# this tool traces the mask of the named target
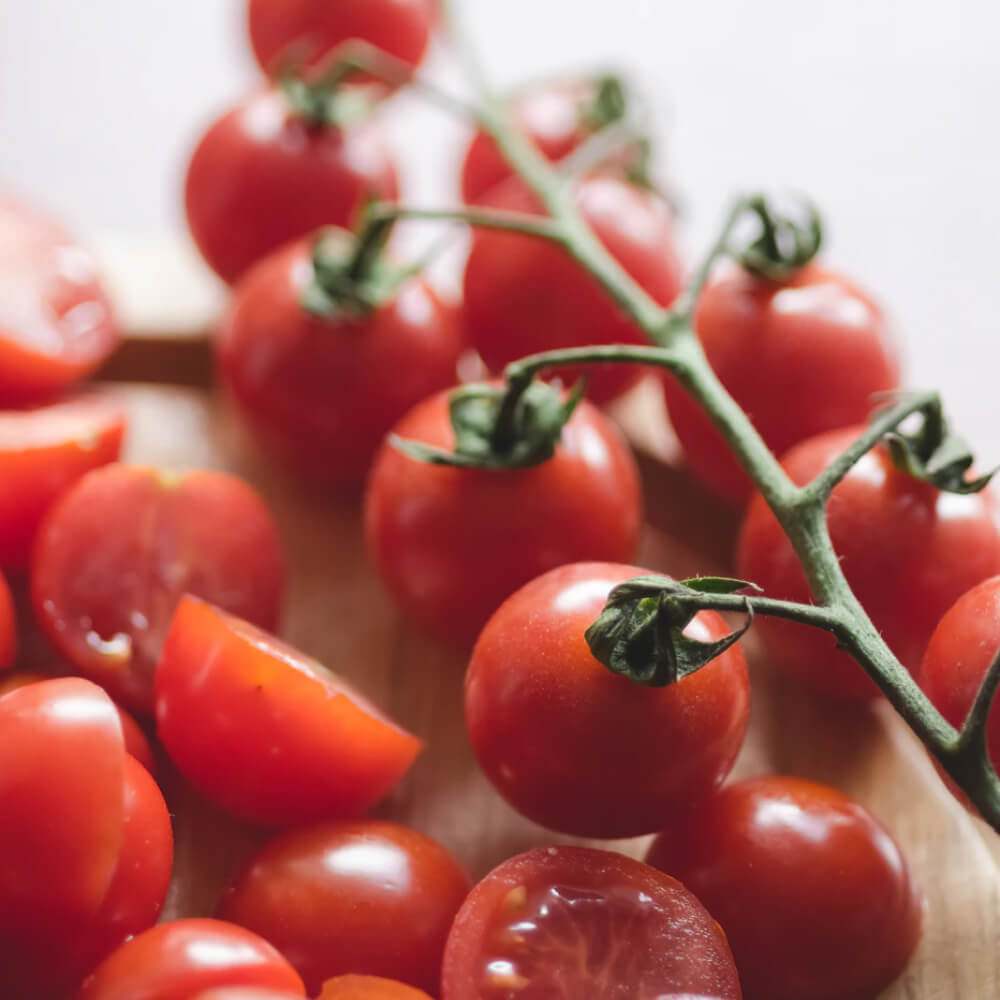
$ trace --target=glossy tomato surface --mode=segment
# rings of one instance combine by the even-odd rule
[[[922,897],[912,881],[906,861],[890,834],[867,810],[835,789],[796,778],[768,777],[731,784],[678,819],[653,843],[647,861],[681,880],[700,899],[728,936],[747,1000],[872,1000],[903,971],[919,939],[923,912]]]
[[[180,602],[156,674],[156,713],[158,734],[171,757],[188,779],[216,804],[249,821],[269,826],[288,826],[337,817],[357,816],[375,804],[402,778],[420,750],[421,743],[382,714],[376,707],[317,663],[261,630],[188,596]]]
[[[192,1000],[297,1000],[301,997],[301,993],[292,993],[285,990],[276,990],[268,988],[231,986],[215,987],[199,993]]]
[[[382,578],[406,614],[431,633],[459,644],[470,645],[492,612],[520,586],[554,566],[585,559],[628,560],[634,555],[641,526],[641,493],[636,463],[618,431],[595,407],[583,401],[565,427],[553,458],[530,468],[502,470],[464,469],[436,466],[409,457],[388,443],[383,445],[371,470],[365,502],[365,526],[368,545]],[[418,405],[393,429],[396,435],[451,450],[455,445],[446,392]]]
[[[16,615],[12,596],[8,585],[2,573],[0,573],[0,671],[10,668],[14,662],[16,647]]]
[[[476,643],[466,676],[465,709],[470,740],[484,771],[503,796],[526,817],[559,832],[588,837],[631,837],[653,832],[725,779],[742,744],[749,713],[749,685],[746,662],[738,644],[677,684],[653,689],[613,674],[593,657],[583,634],[599,615],[613,586],[648,571],[617,564],[581,563],[554,569],[517,591],[495,612]],[[717,641],[730,631],[715,612],[701,612],[686,633],[701,641]]]
[[[334,3],[324,0],[250,0],[248,11],[250,36],[255,57],[264,72],[274,72],[284,54],[299,54],[315,65],[346,40],[359,39],[369,43],[412,66],[416,66],[424,56],[437,15],[436,0],[338,0]]]
[[[310,995],[317,993],[326,979],[348,973],[364,973],[396,979],[438,994],[441,962],[448,930],[471,885],[455,858],[437,842],[414,830],[390,822],[365,820],[307,827],[277,836],[259,851],[223,898],[217,916],[255,931],[276,946],[299,972]]]
[[[882,446],[864,457],[834,490],[828,507],[830,536],[849,584],[894,653],[909,670],[916,671],[935,625],[956,598],[976,584],[1000,571],[1000,541],[994,497],[989,491],[967,496],[943,493],[897,469]],[[847,698],[872,698],[878,694],[875,684],[826,632],[800,624],[763,618],[754,625],[772,661],[819,692]],[[738,555],[738,576],[763,587],[768,596],[795,601],[811,602],[809,586],[789,541],[760,496],[753,497],[741,528]],[[781,462],[793,482],[802,486],[817,475],[863,431],[861,426],[823,434],[795,446]]]
[[[326,982],[318,1000],[432,1000],[426,993],[405,984],[377,977],[354,975],[349,975],[334,978]]]
[[[304,996],[302,983],[295,971],[270,944],[247,930],[217,920],[187,919],[160,924],[130,940],[105,959],[87,979],[76,1000],[191,1000],[210,987],[227,985],[262,987]]]
[[[726,938],[698,900],[679,882],[642,863],[614,853],[575,847],[549,847],[530,851],[504,862],[475,887],[457,916],[448,940],[443,975],[445,1000],[633,1000],[638,997],[689,997],[701,1000],[739,1000],[742,993]]]
[[[781,284],[758,278],[735,266],[718,275],[701,294],[694,322],[707,358],[727,390],[750,418],[768,446],[779,456],[797,443],[817,434],[864,422],[878,401],[877,395],[898,387],[900,363],[891,327],[881,308],[860,288],[841,275],[810,264]],[[752,491],[752,483],[706,415],[673,378],[666,375],[664,385],[671,420],[691,468],[706,485],[736,503],[745,503]]]
[[[226,282],[233,283],[255,262],[276,248],[325,224],[351,228],[368,199],[394,200],[398,193],[396,168],[377,124],[369,120],[343,128],[317,127],[294,115],[279,91],[266,90],[249,98],[214,123],[202,138],[189,164],[185,189],[186,214],[191,233],[207,262]]]
[[[113,465],[89,473],[54,505],[43,523],[33,555],[31,585],[35,614],[56,647],[77,669],[103,686],[125,705],[148,713],[152,710],[153,674],[173,612],[182,594],[189,593],[211,600],[267,629],[277,627],[286,576],[280,542],[271,514],[256,493],[240,479],[206,470],[175,474],[144,467]]]
[[[313,277],[312,238],[293,244],[262,260],[238,285],[216,341],[218,369],[261,445],[301,478],[322,486],[360,488],[380,441],[396,421],[424,398],[453,384],[464,339],[456,307],[443,301],[425,279],[411,279],[388,301],[361,320],[344,316],[318,317],[303,309],[302,298]]]
[[[51,397],[92,372],[110,355],[120,340],[110,306],[90,257],[55,221],[0,192],[0,405],[9,406]]]
[[[27,409],[0,411],[0,480],[5,486],[0,492],[0,567],[16,570],[25,569],[43,516],[59,496],[88,471],[115,461],[119,458],[125,426],[125,415],[120,406],[106,397],[89,394],[44,406]]]
[[[561,249],[549,241],[521,234],[486,229],[475,231],[464,277],[464,297],[468,337],[491,371],[499,373],[510,362],[539,351],[600,344],[645,342],[642,333],[609,298],[606,292]],[[671,303],[681,289],[682,275],[669,208],[660,197],[611,176],[591,176],[576,184],[576,201],[583,218],[616,261],[662,306]],[[587,392],[594,401],[606,401],[633,385],[641,375],[641,368],[631,365],[610,365],[591,369]],[[493,191],[483,203],[493,208],[524,212],[537,211],[535,203],[520,184],[514,180]],[[559,376],[569,382],[581,374],[578,370],[561,368]]]

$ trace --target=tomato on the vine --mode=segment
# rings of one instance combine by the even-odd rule
[[[406,984],[377,977],[357,975],[347,975],[328,980],[324,985],[318,1000],[432,1000],[426,993]]]
[[[507,364],[529,354],[552,349],[616,343],[644,343],[643,333],[587,272],[561,248],[544,238],[512,232],[481,229],[474,233],[464,278],[464,300],[468,337],[492,372],[500,372]],[[575,199],[582,216],[611,255],[660,305],[669,305],[681,289],[682,274],[675,244],[671,212],[660,196],[611,176],[592,175],[575,183]],[[603,402],[623,392],[642,376],[639,366],[619,365],[590,366],[589,397]],[[522,212],[537,212],[537,205],[520,182],[513,179],[482,200],[490,208]],[[560,368],[560,376],[571,381],[581,373],[577,370]]]
[[[256,854],[223,897],[217,916],[257,932],[280,950],[301,975],[310,995],[318,992],[326,979],[348,973],[363,973],[392,978],[437,993],[444,945],[451,924],[470,887],[468,878],[452,855],[437,842],[414,830],[390,822],[367,820],[324,824],[287,832],[270,841]],[[391,927],[391,943],[385,937]]]
[[[552,458],[528,468],[488,469],[443,467],[409,457],[387,441],[377,456],[369,478],[365,503],[365,526],[369,549],[384,581],[406,614],[432,633],[459,644],[470,644],[494,610],[517,588],[552,567],[584,559],[627,560],[633,556],[641,526],[641,496],[637,469],[630,450],[615,427],[592,405],[583,400],[564,427]],[[450,450],[456,438],[449,414],[449,393],[445,392],[424,401],[393,428],[397,436]]]
[[[40,530],[32,559],[31,586],[35,614],[56,647],[79,671],[99,683],[126,706],[145,712],[152,711],[153,673],[175,606],[184,592],[200,596],[269,630],[277,626],[284,586],[284,561],[276,528],[268,508],[248,485],[233,476],[205,470],[174,474],[147,467],[111,465],[88,473],[51,508]]]
[[[777,282],[758,277],[737,266],[712,279],[699,298],[694,324],[706,356],[724,386],[747,414],[769,448],[780,456],[799,441],[866,420],[880,394],[898,387],[900,360],[890,326],[880,307],[863,290],[839,274],[811,264],[796,270],[788,280]],[[692,471],[714,491],[736,503],[744,503],[752,492],[752,482],[702,408],[671,376],[664,376],[664,389],[670,417]]]
[[[849,584],[891,649],[908,669],[915,673],[935,625],[948,608],[963,592],[1000,571],[1000,534],[994,497],[989,490],[966,496],[945,493],[897,468],[882,444],[862,458],[834,490],[828,506],[829,534]],[[877,696],[877,686],[827,632],[799,623],[761,617],[754,626],[772,660],[816,691],[841,697],[863,699]],[[762,587],[770,597],[809,603],[813,599],[807,580],[790,542],[761,496],[753,497],[740,530],[737,575]],[[806,485],[865,430],[859,426],[819,435],[795,446],[781,461],[784,469],[795,484]]]
[[[871,1000],[903,971],[920,937],[923,898],[913,882],[905,858],[887,830],[866,809],[835,789],[797,778],[767,777],[731,784],[677,817],[651,847],[647,861],[681,880],[698,897],[726,933],[736,961],[746,1000]]]
[[[740,1000],[739,980],[725,936],[698,900],[678,881],[645,864],[610,852],[562,846],[535,849],[504,862],[475,887],[455,920],[447,943],[443,974],[443,995],[449,1000],[558,1000],[616,1000],[627,997],[683,997]]]
[[[666,687],[650,688],[614,674],[593,657],[583,634],[599,615],[613,586],[645,572],[630,566],[584,562],[554,569],[515,592],[493,615],[476,643],[466,676],[465,711],[471,743],[486,774],[508,802],[527,817],[553,830],[578,836],[613,838],[653,833],[697,798],[709,792],[727,776],[743,741],[749,713],[749,685],[746,662],[737,644],[694,673]],[[699,641],[718,641],[730,632],[721,617],[707,610],[692,620],[685,633]]]
[[[209,265],[229,284],[237,280],[253,263],[280,246],[327,224],[351,228],[368,199],[395,200],[399,190],[395,164],[377,122],[367,119],[340,126],[313,123],[294,110],[281,92],[269,89],[253,95],[215,122],[202,138],[189,164],[185,189],[186,214],[192,236]]]
[[[91,258],[55,221],[0,192],[0,404],[17,405],[54,396],[96,369],[118,345],[119,337],[111,308]]]
[[[10,668],[14,662],[16,647],[16,615],[12,596],[8,585],[2,573],[0,573],[0,671]]]
[[[219,806],[251,822],[269,826],[290,826],[327,819],[355,816],[369,809],[403,777],[422,745],[324,667],[268,634],[193,597],[184,597],[176,612],[156,671],[155,697],[158,734],[175,764],[200,791]]]
[[[322,251],[323,243],[344,234],[326,234],[318,244],[315,237],[297,242],[260,261],[238,284],[216,340],[218,370],[262,446],[304,479],[325,486],[360,487],[380,441],[395,422],[422,399],[454,383],[464,338],[456,307],[441,298],[426,279],[414,277],[358,317],[331,305],[330,316],[316,315],[306,309],[302,300],[313,283],[319,281],[313,257]]]

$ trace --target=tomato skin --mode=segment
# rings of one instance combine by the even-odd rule
[[[114,461],[119,457],[125,425],[125,414],[117,404],[103,396],[88,394],[40,407],[0,412],[0,480],[5,484],[0,496],[0,566],[17,571],[25,569],[42,519],[55,500],[86,472]]]
[[[174,475],[143,466],[111,465],[88,473],[55,504],[43,522],[32,558],[31,592],[36,616],[55,646],[78,670],[99,683],[126,706],[148,714],[153,708],[153,673],[176,603],[187,592],[215,601],[266,629],[277,627],[286,576],[281,545],[271,514],[257,494],[241,480],[218,472],[197,471]]]
[[[405,613],[429,632],[457,644],[469,646],[494,610],[517,588],[551,567],[582,559],[629,560],[635,552],[641,527],[641,492],[635,460],[617,430],[597,409],[583,400],[564,429],[554,457],[539,465],[525,469],[485,470],[434,466],[408,457],[388,443],[383,445],[371,470],[365,500],[365,527],[368,547],[384,581]],[[393,429],[396,435],[452,450],[454,439],[446,391],[417,406]]]
[[[222,808],[258,825],[280,827],[358,815],[378,802],[405,774],[421,748],[420,742],[388,719],[360,695],[316,663],[279,640],[194,598],[185,597],[178,606],[156,674],[157,733],[176,765],[201,792]]]
[[[646,338],[596,282],[561,249],[547,240],[509,232],[483,229],[475,231],[464,277],[464,300],[468,337],[491,371],[499,373],[508,364],[524,356],[545,350],[614,343],[643,344]],[[576,183],[575,199],[585,221],[619,264],[660,304],[669,305],[681,290],[682,272],[676,249],[670,211],[660,198],[611,176],[592,175]],[[642,368],[631,365],[590,366],[589,397],[596,402],[605,402],[629,388],[641,377]],[[519,182],[509,182],[482,199],[492,208],[523,212],[538,212],[537,204]],[[579,369],[559,368],[558,375],[568,383],[583,374]]]
[[[218,370],[260,443],[299,477],[323,487],[360,488],[381,440],[400,416],[429,395],[454,384],[464,338],[456,307],[443,301],[425,279],[412,279],[389,301],[364,320],[316,317],[302,309],[301,298],[312,277],[312,238],[288,246],[259,262],[238,284],[216,341]]]
[[[250,0],[248,10],[250,39],[257,62],[267,74],[274,71],[283,54],[297,41],[307,45],[310,65],[315,65],[339,45],[350,39],[364,40],[414,67],[422,61],[436,17],[436,0],[338,0],[337,4],[322,0]]]
[[[613,674],[591,655],[583,634],[598,616],[613,586],[649,571],[616,564],[584,563],[560,567],[539,577],[512,595],[488,622],[474,649],[466,677],[465,708],[469,736],[483,770],[506,800],[527,817],[551,829],[578,836],[612,838],[637,836],[657,831],[679,811],[711,790],[727,776],[743,741],[749,713],[749,684],[746,661],[736,645],[694,674],[667,688],[649,688]],[[701,612],[688,630],[703,641],[716,641],[730,630],[715,612]]]
[[[740,268],[727,269],[708,284],[697,305],[695,325],[706,356],[724,386],[751,419],[767,445],[779,456],[801,441],[821,433],[864,422],[878,401],[875,395],[898,388],[900,375],[899,353],[890,325],[880,307],[864,291],[841,275],[812,264],[797,271],[787,282],[776,283],[757,278]],[[675,379],[668,375],[664,379],[665,396],[672,423],[693,473],[715,492],[739,505],[745,504],[754,486],[713,424]]]
[[[313,126],[294,115],[279,92],[269,89],[251,96],[215,122],[203,136],[189,164],[185,186],[186,213],[191,234],[208,264],[228,283],[233,283],[255,262],[282,245],[327,224],[351,228],[367,199],[395,200],[399,194],[396,167],[378,125],[370,120],[341,129]]]
[[[474,888],[453,924],[446,949],[443,976],[443,996],[450,1000],[504,1000],[515,995],[526,1000],[609,1000],[628,996],[687,996],[717,1000],[740,1000],[740,985],[725,936],[696,898],[674,879],[635,860],[614,853],[577,847],[560,846],[535,849],[504,862]],[[570,916],[547,936],[532,923],[549,919],[538,903],[547,901]],[[573,922],[575,901],[582,911],[596,897],[603,901],[597,915],[587,920],[584,912]],[[594,969],[594,964],[609,954],[627,959],[616,967]],[[616,949],[615,925],[629,944]],[[487,963],[498,967],[493,985]],[[608,910],[617,900],[623,912]]]
[[[895,468],[885,448],[880,447],[864,457],[833,492],[828,511],[830,536],[849,584],[894,653],[909,670],[916,671],[935,624],[961,594],[984,579],[1000,572],[1000,533],[997,526],[995,500],[989,490],[969,496],[945,494]],[[754,625],[773,662],[819,693],[858,700],[875,697],[879,691],[857,663],[837,648],[833,636],[805,625],[763,618]],[[808,584],[786,536],[760,496],[752,498],[739,534],[738,577],[757,583],[772,597],[805,602],[812,600]],[[823,434],[798,445],[782,459],[782,466],[796,484],[805,485],[864,431],[860,426]]]
[[[199,994],[192,1000],[297,1000],[301,994],[273,990],[268,988],[223,986],[210,989]]]
[[[389,822],[364,820],[355,822],[322,824],[279,835],[259,851],[223,897],[217,916],[255,931],[276,946],[299,972],[310,995],[319,991],[326,979],[350,972],[389,977],[436,993],[439,988],[441,961],[449,928],[470,888],[469,880],[447,849],[417,831]],[[386,939],[386,929],[392,928],[391,940]]]
[[[184,919],[157,925],[125,943],[100,964],[83,985],[75,1000],[190,1000],[212,986],[258,986],[305,996],[302,982],[294,970],[271,945],[251,932],[220,921],[204,919]]]
[[[922,896],[912,881],[906,861],[890,834],[867,810],[835,789],[801,779],[771,776],[729,785],[676,820],[653,844],[646,861],[678,877],[700,899],[728,934],[747,1000],[871,1000],[903,971],[919,939],[923,912]]]
[[[426,993],[405,984],[377,977],[353,975],[347,975],[328,980],[324,985],[318,1000],[432,1000]]]
[[[54,220],[0,192],[0,406],[20,405],[54,396],[96,369],[118,345],[119,337],[109,301],[98,279],[92,259]]]
[[[16,648],[16,615],[11,592],[4,576],[0,572],[0,672],[13,666]]]

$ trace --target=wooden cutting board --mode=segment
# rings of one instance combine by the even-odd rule
[[[464,656],[421,635],[398,616],[366,557],[357,500],[310,495],[259,457],[230,412],[210,389],[210,357],[205,332],[220,301],[218,292],[193,268],[184,251],[155,249],[108,256],[132,338],[106,374],[141,381],[114,386],[132,412],[126,459],[171,466],[220,468],[244,477],[261,492],[278,519],[292,571],[284,632],[289,640],[349,679],[427,743],[415,767],[379,813],[416,827],[452,848],[476,879],[509,855],[539,844],[564,841],[525,821],[506,806],[478,770],[465,735],[461,709]],[[919,745],[886,705],[861,707],[834,705],[774,680],[750,638],[748,644],[753,670],[753,710],[749,736],[735,774],[793,773],[833,784],[861,800],[890,827],[906,851],[929,902],[922,945],[904,977],[883,996],[896,1000],[989,1000],[1000,995],[1000,915],[999,838],[963,810],[945,790]],[[616,413],[641,452],[648,517],[638,563],[677,576],[727,572],[737,525],[733,516],[699,490],[675,464],[672,443],[655,395],[642,391]],[[216,812],[173,775],[168,783],[177,841],[177,866],[166,917],[209,914],[222,887],[262,836]],[[615,843],[618,849],[641,856],[643,840]]]

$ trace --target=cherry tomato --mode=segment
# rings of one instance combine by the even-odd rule
[[[16,615],[11,593],[4,576],[0,572],[0,671],[7,669],[13,665],[16,647]]]
[[[749,683],[745,659],[737,644],[695,673],[667,687],[649,688],[612,673],[592,656],[583,634],[598,616],[613,586],[646,571],[615,564],[583,563],[554,569],[514,593],[491,618],[475,646],[466,676],[465,709],[470,739],[484,771],[504,797],[525,816],[553,830],[586,837],[630,837],[654,832],[695,799],[709,792],[727,776],[743,741],[749,710]],[[687,633],[702,641],[716,641],[730,632],[720,615],[703,611],[692,621]]]
[[[465,307],[468,336],[490,369],[497,373],[514,360],[544,350],[600,344],[645,342],[643,334],[584,270],[551,241],[510,232],[483,229],[475,232],[464,276]],[[575,199],[585,221],[619,264],[659,303],[666,306],[678,295],[682,281],[670,212],[659,196],[612,177],[592,176],[577,183]],[[594,401],[606,401],[633,385],[642,374],[638,366],[611,365],[591,367],[588,393]],[[537,211],[537,206],[519,182],[511,182],[492,192],[483,202],[493,208],[524,212]],[[560,377],[570,381],[581,373],[572,369],[559,369]]]
[[[360,487],[385,432],[414,404],[455,382],[457,362],[463,347],[463,333],[454,307],[442,301],[427,281],[419,278],[406,282],[392,298],[362,320],[341,315],[323,319],[304,311],[301,298],[313,278],[312,240],[303,240],[262,260],[238,285],[216,341],[219,372],[261,443],[302,478],[325,486]]]
[[[835,789],[797,778],[767,777],[731,784],[680,817],[653,843],[647,862],[673,874],[695,893],[721,925],[733,949],[746,1000],[872,1000],[902,972],[918,942],[922,919],[922,897],[913,883],[904,857],[889,833],[866,809]]]
[[[436,466],[410,458],[388,443],[383,445],[372,468],[365,503],[365,525],[368,547],[386,584],[406,614],[435,635],[469,646],[488,618],[509,594],[549,568],[581,559],[628,560],[634,554],[641,526],[641,494],[636,464],[619,433],[598,410],[584,400],[564,428],[554,456],[540,465],[523,469],[485,470]],[[394,429],[398,436],[449,449],[455,445],[446,392],[418,405]]]
[[[152,711],[153,673],[173,612],[181,595],[188,592],[215,602],[265,628],[274,629],[279,618],[285,567],[272,516],[254,491],[239,479],[216,472],[197,471],[174,475],[150,468],[113,465],[88,473],[52,507],[41,528],[33,557],[31,584],[35,613],[58,650],[80,670],[129,706],[145,712]]]
[[[270,944],[249,931],[220,921],[203,919],[184,919],[158,925],[128,941],[101,963],[87,979],[76,1000],[190,1000],[211,987],[229,985],[262,987],[304,996],[302,982],[295,971]]]
[[[42,407],[0,412],[0,480],[5,484],[0,496],[0,566],[16,570],[26,569],[40,523],[53,502],[86,472],[117,460],[121,449],[125,420],[122,409],[105,397],[86,395]]]
[[[301,975],[310,995],[319,991],[325,979],[347,973],[364,973],[389,977],[438,993],[442,955],[449,928],[470,887],[467,877],[451,854],[435,841],[413,830],[389,822],[368,820],[344,823],[328,823],[281,834],[263,847],[223,897],[217,916],[255,931],[278,948]]]
[[[273,72],[282,56],[300,45],[314,65],[342,43],[351,39],[361,39],[414,67],[423,59],[436,17],[436,0],[337,0],[336,4],[325,0],[250,0],[248,13],[251,43],[258,63],[265,72]]]
[[[720,380],[750,418],[770,449],[779,455],[810,436],[866,421],[878,394],[898,388],[900,366],[897,348],[888,322],[879,306],[861,289],[842,276],[810,264],[781,284],[758,278],[739,267],[722,273],[707,286],[699,301],[694,323],[706,355]],[[752,492],[752,483],[711,421],[674,378],[667,376],[664,385],[670,418],[693,472],[713,490],[737,503],[744,504]]]
[[[422,991],[398,982],[376,977],[351,975],[329,979],[325,984],[318,1000],[432,1000],[429,996]]]
[[[272,827],[357,815],[374,805],[401,779],[420,750],[420,742],[391,721],[355,691],[313,661],[273,637],[196,599],[185,597],[178,606],[156,674],[156,710],[158,733],[171,757],[188,779],[216,804],[252,822]]]
[[[863,458],[834,490],[829,506],[829,531],[848,581],[890,647],[909,670],[916,671],[936,622],[962,593],[989,576],[1000,573],[1000,544],[994,498],[989,491],[967,496],[943,493],[895,468],[886,449],[879,447]],[[841,697],[863,699],[878,695],[875,684],[826,632],[804,625],[762,617],[754,626],[772,661],[817,691]],[[760,496],[752,500],[740,531],[737,575],[761,586],[772,597],[805,602],[811,601],[810,589],[789,541]],[[823,434],[798,445],[783,458],[782,465],[795,484],[804,485],[822,470],[863,431],[860,426]]]
[[[318,127],[296,116],[278,91],[266,90],[249,98],[214,123],[201,139],[188,168],[185,192],[187,219],[193,237],[207,262],[229,284],[237,280],[251,265],[277,247],[327,224],[350,228],[368,199],[394,200],[398,193],[396,168],[378,126],[369,120],[342,128]]]
[[[561,846],[536,849],[504,862],[475,887],[458,914],[449,937],[444,960],[443,995],[449,1000],[558,1000],[615,1000],[626,997],[682,997],[736,1000],[742,995],[726,938],[696,898],[678,882],[645,864],[617,854],[576,847]]]
[[[53,396],[96,369],[114,350],[120,340],[108,300],[99,282],[92,259],[57,223],[6,195],[0,194],[0,402],[6,406]]]
[[[298,1000],[301,994],[256,987],[225,986],[210,989],[196,995],[195,1000]]]

